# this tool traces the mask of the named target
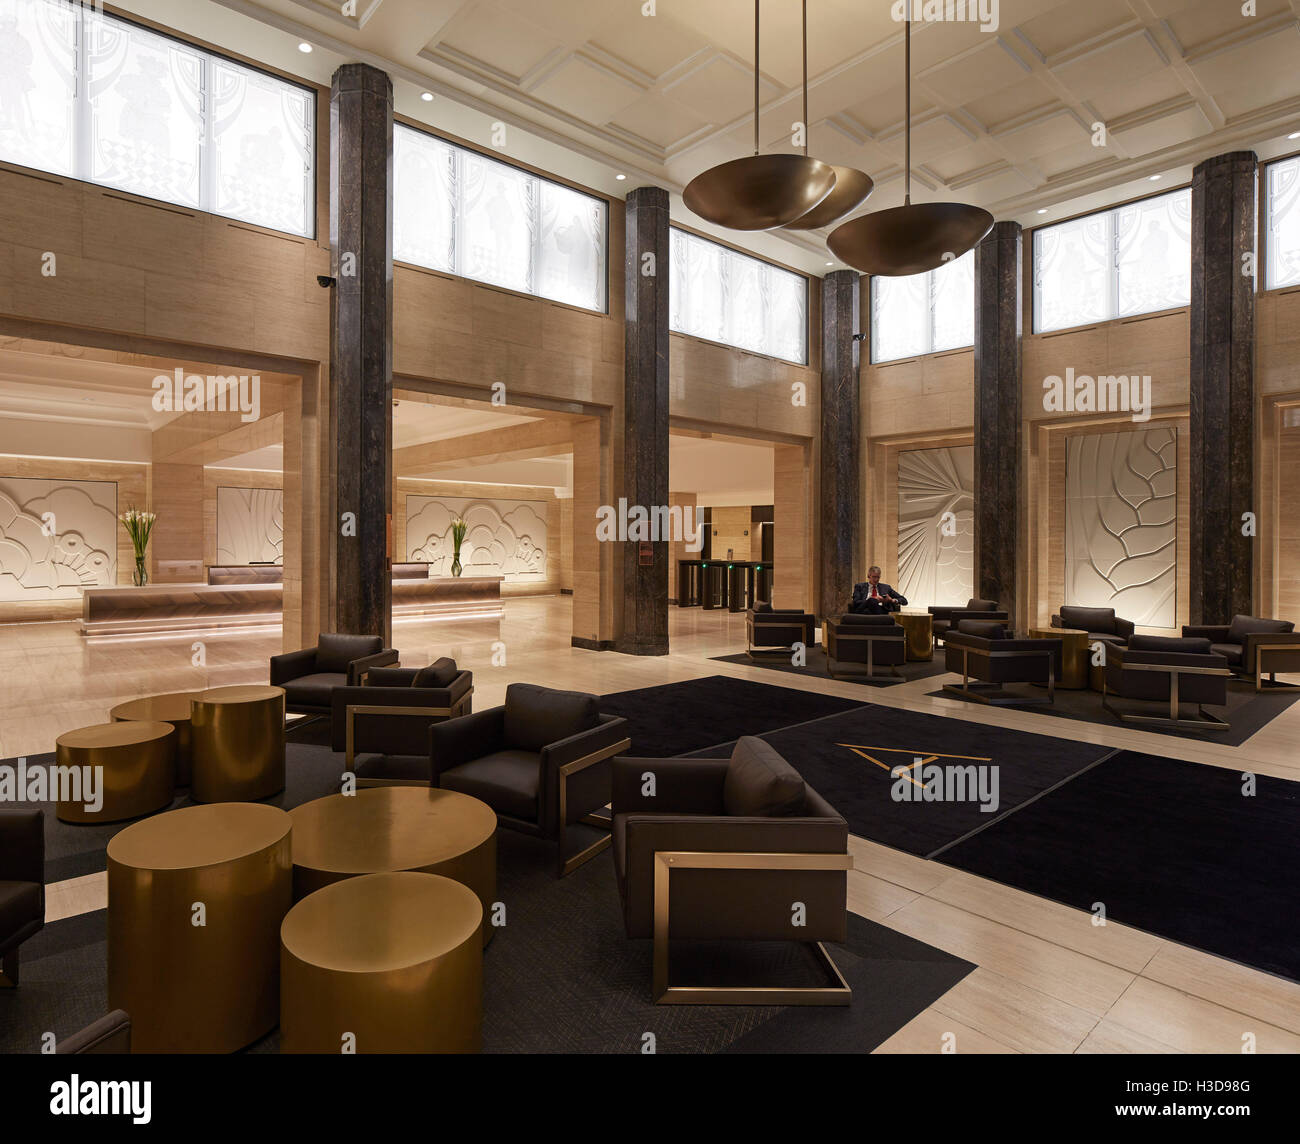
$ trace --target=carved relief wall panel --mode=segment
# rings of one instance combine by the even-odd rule
[[[77,599],[85,587],[115,584],[117,563],[117,487],[116,482],[0,477],[0,601]]]
[[[1066,441],[1066,509],[1065,604],[1114,608],[1117,614],[1141,626],[1172,628],[1176,625],[1177,558],[1177,430],[1171,426],[1152,429],[1072,436]]]
[[[237,565],[268,562],[283,564],[283,491],[279,489],[222,487],[217,488],[216,539],[218,565]]]
[[[973,594],[974,487],[974,446],[957,446],[943,448],[902,451],[898,456],[898,589],[915,607],[964,605]]]
[[[429,562],[431,576],[450,576],[454,551],[451,536],[451,522],[459,515],[469,525],[460,554],[464,576],[503,574],[506,583],[538,583],[546,580],[548,562],[547,503],[543,501],[489,500],[408,495],[406,499],[407,560]]]

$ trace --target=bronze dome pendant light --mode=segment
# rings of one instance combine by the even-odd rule
[[[759,68],[760,0],[755,0],[754,119],[754,154],[709,168],[693,179],[683,191],[684,203],[693,213],[717,225],[740,231],[765,231],[785,226],[805,216],[831,194],[836,182],[836,172],[830,165],[803,155],[780,153],[760,155],[759,126],[760,73]]]
[[[905,205],[863,215],[836,228],[828,237],[828,247],[839,260],[864,273],[883,276],[906,276],[932,270],[970,251],[991,229],[995,220],[989,212],[971,205],[947,202],[912,204],[910,200],[910,8],[905,27]]]
[[[835,176],[835,184],[830,194],[816,207],[782,229],[791,230],[815,230],[831,225],[864,203],[874,188],[873,180],[866,173],[851,167],[832,165]],[[808,115],[807,12],[807,0],[802,0],[803,84],[803,111],[804,155],[808,155],[808,141],[810,126]]]

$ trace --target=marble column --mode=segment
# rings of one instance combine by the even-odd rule
[[[1013,222],[998,222],[975,249],[974,280],[975,302],[974,345],[974,449],[975,471],[974,585],[976,597],[997,600],[1019,627],[1025,622],[1027,602],[1021,599],[1019,546],[1022,497],[1021,420],[1022,312],[1022,226]]]
[[[840,270],[824,276],[821,283],[821,415],[819,533],[819,574],[817,598],[813,604],[819,615],[837,615],[847,609],[858,576],[863,525],[861,496],[859,343],[854,336],[860,331],[860,275],[853,270]]]
[[[623,455],[621,495],[629,506],[642,506],[651,514],[655,508],[669,505],[669,192],[657,187],[638,187],[627,195],[625,219],[625,370]],[[668,654],[668,588],[669,536],[653,540],[647,548],[632,540],[623,543],[622,630],[615,643],[616,650],[630,654],[657,655]]]
[[[388,75],[366,64],[345,64],[334,74],[331,92],[331,181],[330,232],[333,270],[331,348],[331,435],[334,442],[334,624],[337,632],[382,635],[391,647],[392,373],[393,198],[392,193],[393,93]]]
[[[1194,168],[1192,188],[1190,346],[1190,568],[1189,619],[1192,624],[1227,624],[1235,614],[1254,614],[1254,537],[1243,534],[1243,514],[1261,510],[1254,500],[1254,379],[1253,374],[1257,156],[1248,151],[1227,153],[1203,161]]]

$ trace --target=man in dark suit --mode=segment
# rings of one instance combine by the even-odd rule
[[[908,603],[907,599],[897,592],[888,584],[880,583],[881,568],[873,565],[868,569],[868,581],[855,585],[849,612],[861,614],[880,614],[897,611]]]

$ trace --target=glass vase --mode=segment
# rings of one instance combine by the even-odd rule
[[[148,573],[146,563],[146,557],[143,555],[137,555],[135,561],[135,570],[133,576],[132,583],[136,586],[146,586],[148,582]]]

